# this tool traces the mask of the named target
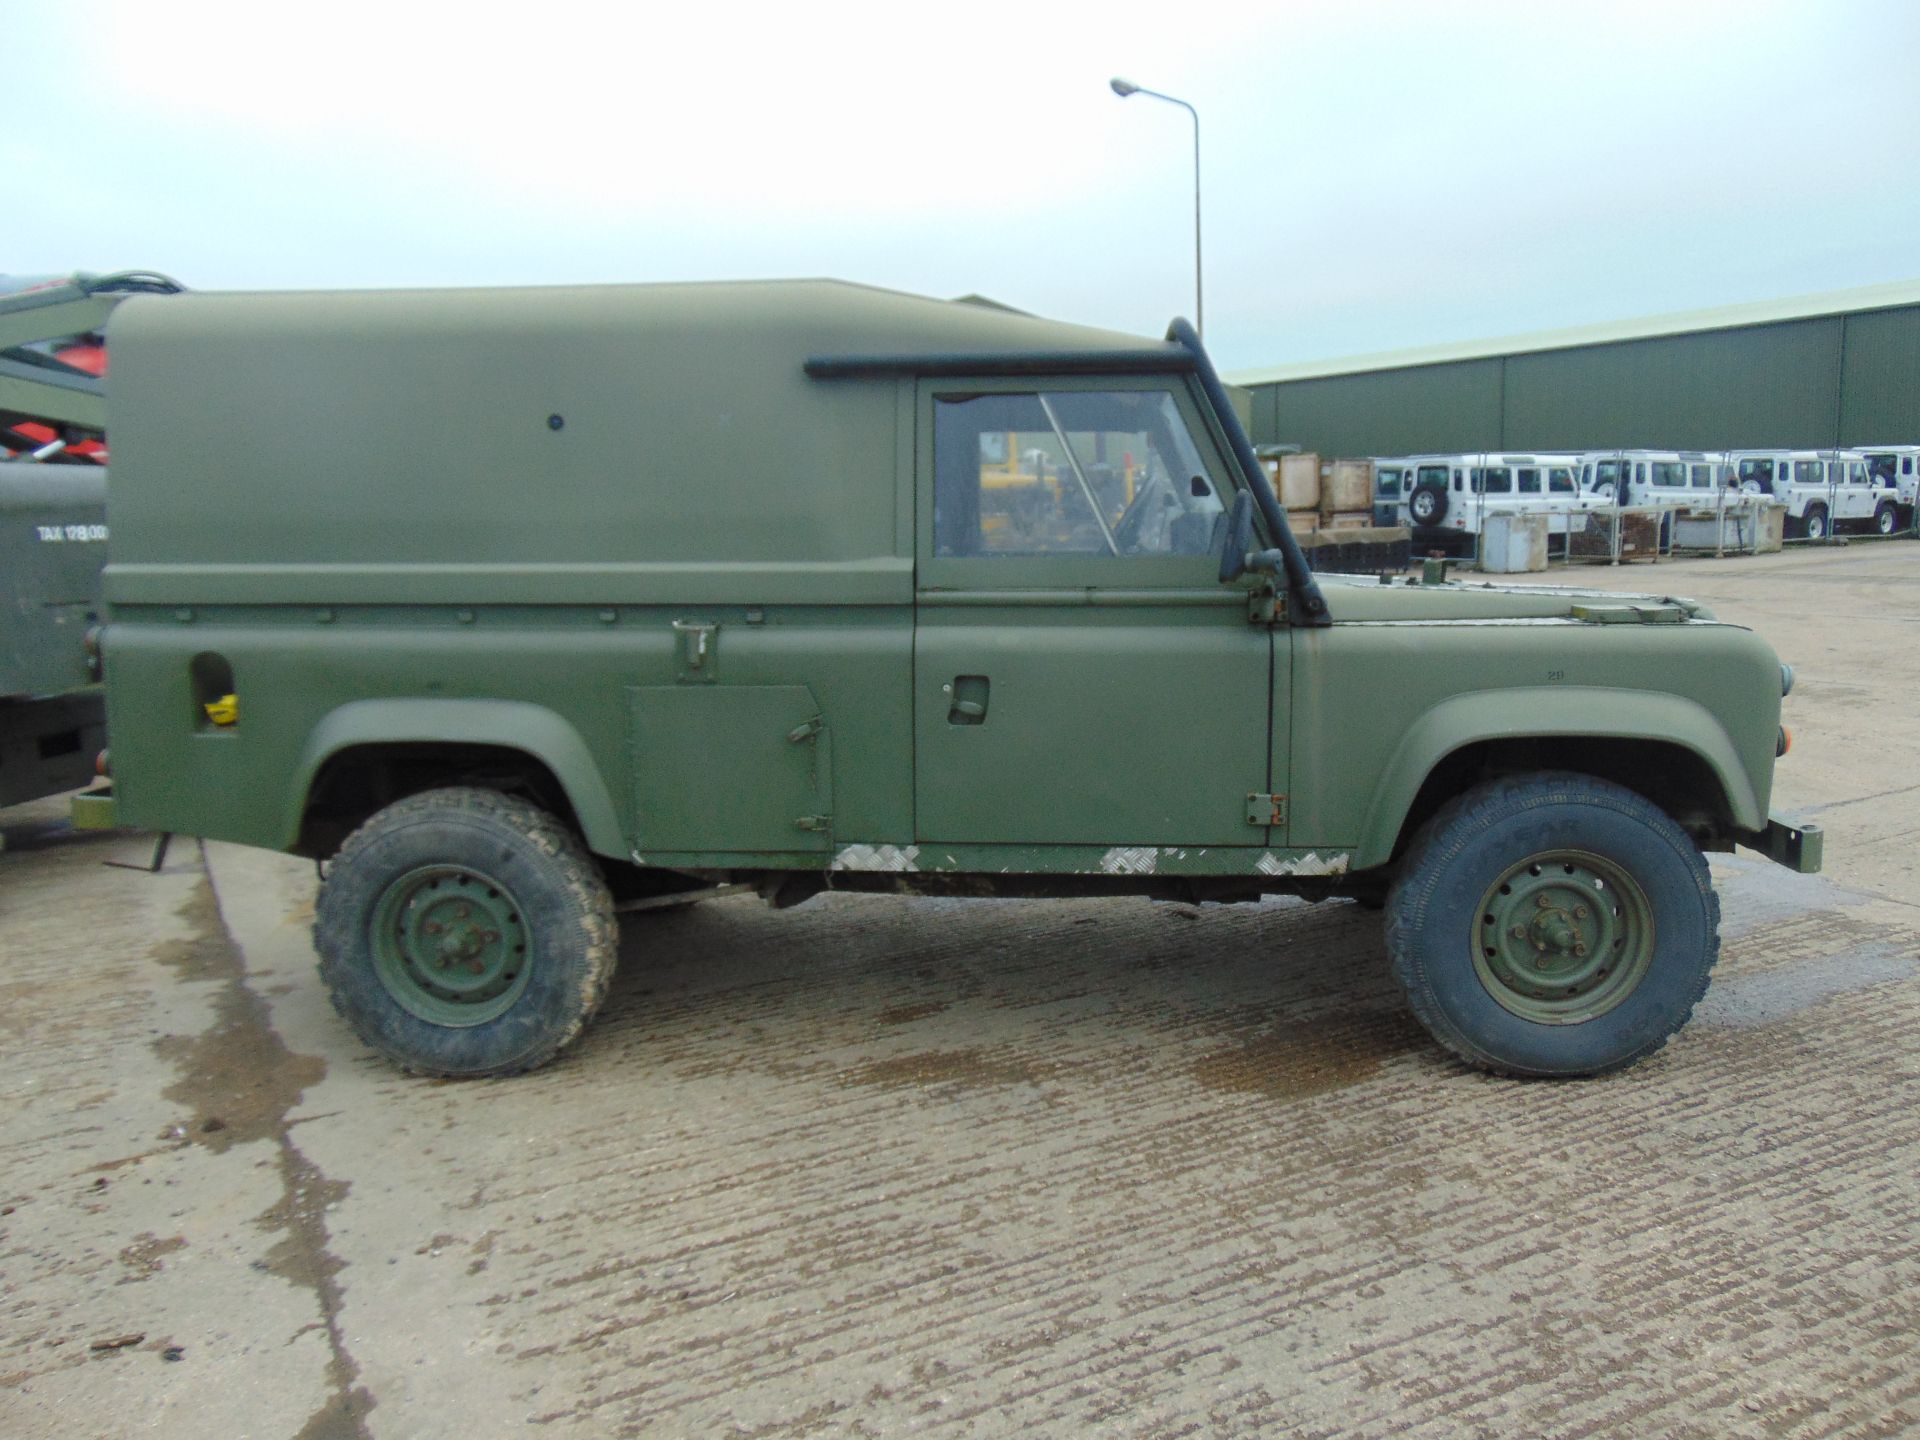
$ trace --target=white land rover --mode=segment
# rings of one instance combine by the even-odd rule
[[[1813,540],[1827,539],[1837,528],[1866,526],[1883,535],[1895,534],[1899,527],[1898,505],[1893,495],[1871,480],[1865,455],[1858,450],[1825,450],[1730,451],[1727,458],[1736,484],[1746,493],[1767,493],[1787,504],[1787,533]]]
[[[1585,523],[1574,518],[1593,507],[1580,496],[1573,456],[1565,454],[1480,453],[1407,457],[1395,463],[1412,469],[1412,484],[1405,501],[1417,544],[1436,543],[1457,545],[1478,539],[1490,514],[1537,511],[1549,514],[1549,535],[1563,536]]]
[[[1881,492],[1891,491],[1898,511],[1897,518],[1900,527],[1912,529],[1920,535],[1920,505],[1916,505],[1916,492],[1920,487],[1920,446],[1913,445],[1857,446],[1866,459],[1870,476]]]
[[[1581,491],[1608,503],[1630,506],[1709,503],[1724,478],[1725,457],[1719,452],[1634,449],[1582,452],[1578,457]]]

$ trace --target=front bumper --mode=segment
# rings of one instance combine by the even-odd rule
[[[1769,859],[1799,873],[1808,874],[1819,872],[1822,866],[1824,834],[1820,826],[1811,824],[1794,825],[1774,817],[1770,817],[1764,830],[1739,832],[1739,843],[1762,853]]]

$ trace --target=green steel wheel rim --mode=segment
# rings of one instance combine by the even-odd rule
[[[436,1025],[460,1028],[485,1024],[508,1011],[526,989],[535,956],[522,908],[503,884],[474,869],[456,865],[434,865],[411,870],[388,884],[375,905],[371,936],[375,973],[392,999],[412,1015]]]
[[[1472,921],[1471,945],[1476,973],[1491,997],[1509,1012],[1539,1024],[1580,1024],[1600,1017],[1625,1001],[1649,972],[1655,948],[1655,929],[1651,906],[1642,887],[1629,873],[1607,859],[1583,851],[1555,850],[1533,855],[1510,867],[1488,888]]]

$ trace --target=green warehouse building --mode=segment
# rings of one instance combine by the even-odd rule
[[[1256,443],[1292,444],[1328,456],[1375,456],[1508,450],[1812,448],[1920,442],[1920,279],[1813,296],[1480,342],[1241,371],[1227,377],[1252,393],[1252,427]]]

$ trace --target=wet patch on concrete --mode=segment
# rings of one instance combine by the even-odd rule
[[[201,880],[177,913],[190,928],[189,937],[155,946],[154,958],[188,980],[221,984],[212,1026],[197,1036],[166,1036],[154,1042],[155,1051],[175,1066],[181,1078],[163,1093],[192,1114],[180,1127],[184,1139],[220,1154],[240,1143],[267,1142],[277,1149],[282,1196],[256,1219],[265,1230],[281,1235],[259,1266],[314,1295],[329,1348],[329,1397],[296,1433],[298,1440],[365,1440],[365,1418],[376,1400],[358,1383],[359,1367],[346,1347],[340,1324],[343,1295],[338,1275],[344,1264],[329,1251],[326,1211],[346,1197],[348,1184],[327,1179],[293,1143],[289,1116],[306,1091],[326,1075],[320,1058],[292,1053],[272,1027],[266,1002],[250,987],[243,960],[226,927],[210,882]]]
[[[1844,889],[1820,874],[1802,875],[1747,854],[1715,855],[1710,858],[1722,900],[1721,936],[1724,943],[1738,940],[1781,922],[1817,914],[1826,915],[1867,903],[1870,897]]]
[[[1885,943],[1855,946],[1844,951],[1752,973],[1716,976],[1694,1013],[1694,1024],[1743,1030],[1773,1024],[1834,997],[1891,981],[1911,980],[1920,974],[1920,958],[1912,948]]]
[[[879,1024],[894,1026],[902,1025],[941,1014],[950,1007],[947,1001],[935,1001],[915,1004],[906,1004],[890,1007],[879,1012],[875,1017]]]
[[[1379,1075],[1387,1060],[1430,1043],[1410,1013],[1377,1011],[1356,1013],[1320,1022],[1290,1023],[1271,1027],[1231,1048],[1209,1054],[1192,1064],[1192,1077],[1203,1086],[1220,1092],[1263,1095],[1277,1099],[1297,1099],[1350,1087]]]
[[[995,1054],[976,1047],[954,1050],[926,1051],[865,1064],[843,1073],[842,1084],[898,1087],[915,1086],[997,1087],[1038,1084],[1052,1077],[1060,1067],[1054,1064]]]

